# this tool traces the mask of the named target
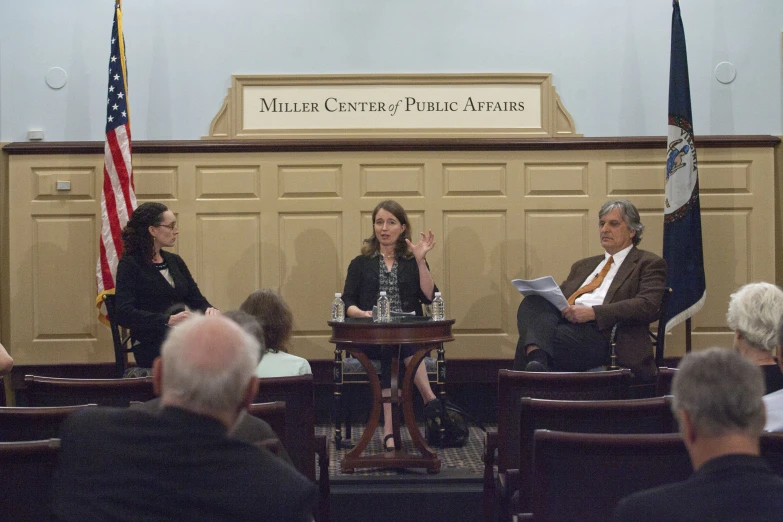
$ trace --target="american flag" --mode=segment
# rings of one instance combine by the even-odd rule
[[[97,294],[96,304],[100,309],[104,294],[113,294],[115,286],[114,279],[119,258],[122,252],[121,232],[137,205],[136,201],[131,161],[131,143],[130,122],[127,95],[127,74],[122,24],[121,1],[116,4],[111,40],[106,125],[106,138],[104,152],[104,179],[101,201],[102,224],[100,240],[100,257],[97,263]]]

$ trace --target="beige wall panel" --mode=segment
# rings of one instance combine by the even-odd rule
[[[443,195],[448,196],[506,196],[506,165],[444,165],[443,180]]]
[[[547,212],[537,211],[530,211],[525,214],[525,274],[519,278],[530,279],[551,275],[558,284],[562,283],[570,272],[571,265],[577,260],[590,255],[589,242],[599,241],[592,237],[593,227],[589,226],[590,222],[587,211],[568,212],[558,211]]]
[[[134,182],[136,190],[135,192],[138,199],[150,201],[163,201],[176,200],[178,197],[178,171],[177,167],[153,166],[149,167],[145,166],[140,166],[136,164],[136,156],[134,156]],[[102,183],[102,171],[99,182]]]
[[[216,308],[223,310],[237,308],[250,293],[261,286],[259,278],[261,269],[259,246],[260,215],[222,214],[224,215],[201,215],[197,216],[196,236],[197,252],[195,266],[189,267],[203,294]]]
[[[260,192],[260,180],[258,167],[252,166],[245,167],[196,167],[196,198],[201,199],[258,199]]]
[[[726,325],[726,312],[730,294],[743,285],[753,281],[751,262],[750,209],[702,209],[703,241],[706,250],[712,245],[720,249],[720,255],[705,256],[705,273],[708,285],[706,306],[693,319],[693,335],[708,336],[710,341],[702,340],[700,344],[706,343],[731,345],[730,333]],[[716,332],[724,335],[715,336]]]
[[[362,164],[360,168],[360,191],[362,196],[367,198],[384,199],[405,196],[425,196],[424,165],[382,165]]]
[[[588,192],[588,170],[586,162],[575,164],[525,164],[525,183],[527,196],[586,196]]]
[[[443,218],[444,226],[445,272],[448,278],[439,286],[448,305],[447,316],[456,319],[455,330],[465,333],[482,333],[505,334],[507,313],[506,307],[509,282],[505,263],[506,217],[504,213],[474,212],[446,212]]]
[[[455,342],[448,345],[449,358],[512,358],[516,341],[515,313],[521,298],[507,281],[549,275],[562,282],[574,260],[601,252],[597,236],[597,210],[607,198],[629,198],[638,206],[647,229],[641,247],[660,254],[662,238],[663,161],[660,149],[591,150],[269,153],[201,153],[135,154],[134,163],[138,200],[160,200],[173,210],[181,227],[175,250],[185,259],[206,296],[221,309],[236,307],[255,286],[280,290],[296,315],[292,352],[314,359],[331,359],[332,353],[326,321],[333,293],[342,289],[348,264],[359,252],[363,239],[373,234],[369,215],[380,199],[397,199],[408,210],[414,242],[421,231],[433,230],[438,245],[426,256],[435,280],[444,293],[449,314],[457,317]],[[108,330],[97,323],[94,313],[94,276],[99,230],[103,156],[95,155],[10,155],[7,174],[8,248],[3,276],[7,289],[3,339],[9,342],[18,364],[101,362],[113,360]],[[694,319],[694,350],[726,341],[725,308],[728,295],[745,281],[775,280],[775,157],[771,148],[701,148],[700,152],[705,257],[707,266],[707,305]],[[94,171],[92,199],[40,199],[39,173]],[[58,303],[73,303],[62,321],[46,301],[34,308],[33,300],[56,296]],[[676,327],[665,354],[675,356],[684,353],[683,327]],[[48,220],[45,230],[55,241],[37,239],[39,220]],[[33,274],[33,251],[47,267]],[[65,264],[74,277],[57,278],[57,268]],[[38,297],[33,284],[51,288]],[[67,337],[37,340],[38,334]],[[58,249],[67,250],[63,261]]]
[[[701,194],[724,193],[744,194],[750,192],[751,188],[751,170],[752,164],[749,162],[707,162],[703,161],[699,163],[699,181]]]
[[[342,174],[340,165],[314,165],[310,166],[280,166],[279,171],[279,198],[300,198],[304,197],[319,198],[329,198],[340,197],[342,192]]]
[[[344,268],[340,266],[338,252],[342,251],[342,213],[305,213],[299,214],[283,214],[279,216],[279,236],[281,276],[279,283],[280,293],[295,313],[294,335],[291,351],[304,357],[328,358],[332,349],[327,342],[330,333],[327,322],[335,292],[342,292],[344,280]]]
[[[626,199],[635,195],[648,194],[657,194],[663,199],[665,179],[664,180],[665,164],[661,163],[621,164],[607,164],[607,193],[608,197]]]
[[[47,200],[95,200],[96,180],[96,170],[92,167],[84,167],[82,168],[43,168],[34,170],[32,180],[34,185],[32,190],[33,198],[40,201]],[[69,183],[69,188],[65,190],[58,190],[58,183]]]

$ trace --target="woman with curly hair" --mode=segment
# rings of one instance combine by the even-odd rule
[[[152,368],[152,362],[160,353],[160,347],[167,334],[168,329],[187,319],[192,311],[199,311],[209,315],[219,313],[200,292],[185,263],[179,255],[162,250],[174,246],[179,232],[175,216],[164,204],[148,201],[136,208],[122,233],[123,251],[117,270],[115,295],[117,323],[130,329],[134,355],[137,365],[143,368]]]
[[[254,316],[261,326],[264,334],[258,339],[262,346],[263,353],[255,374],[260,378],[304,375],[312,373],[309,363],[306,359],[288,353],[287,344],[291,336],[293,325],[293,315],[290,309],[279,294],[269,289],[262,289],[254,292],[241,304],[240,310]]]

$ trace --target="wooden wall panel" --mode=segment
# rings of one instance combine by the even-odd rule
[[[561,282],[576,259],[600,253],[596,211],[606,199],[629,198],[639,207],[646,229],[641,248],[661,252],[664,158],[659,147],[622,149],[587,150],[462,150],[255,152],[138,153],[133,157],[139,201],[162,200],[177,216],[181,232],[175,249],[186,261],[206,296],[220,309],[236,308],[253,289],[264,287],[281,291],[296,316],[291,352],[313,359],[329,359],[333,355],[326,321],[334,292],[342,290],[348,264],[359,252],[363,239],[372,234],[371,212],[380,199],[395,198],[408,210],[414,242],[421,231],[433,229],[438,246],[427,256],[434,279],[443,292],[449,315],[456,318],[456,341],[448,346],[449,358],[512,358],[517,338],[515,315],[521,298],[508,281],[550,275]],[[11,306],[3,333],[19,365],[111,361],[112,355],[108,331],[95,319],[94,304],[102,161],[100,154],[8,155],[8,267],[4,271]],[[706,308],[694,318],[694,348],[730,344],[731,335],[724,325],[728,295],[746,281],[775,281],[775,234],[774,149],[767,147],[700,148],[699,152],[708,290]],[[70,176],[74,194],[69,198],[50,191],[56,175]],[[669,341],[666,356],[683,354],[682,327],[677,327]]]

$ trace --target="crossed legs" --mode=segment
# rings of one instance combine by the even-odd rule
[[[423,360],[419,365],[414,376],[414,383],[419,391],[423,399],[425,404],[436,398],[436,397],[430,385]],[[384,417],[383,438],[385,449],[393,449],[394,442],[390,436],[393,432],[392,415],[392,403],[384,403],[383,407]],[[385,397],[391,397],[391,388],[382,389],[382,395]],[[407,366],[413,356],[403,358],[406,366]]]

